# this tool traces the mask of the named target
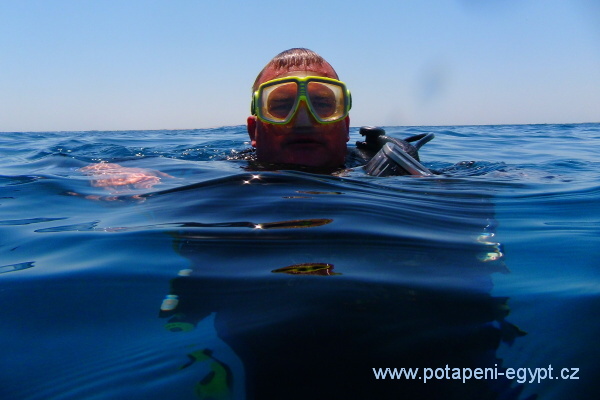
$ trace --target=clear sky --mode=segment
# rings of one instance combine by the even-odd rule
[[[87,130],[186,129],[244,124],[249,113],[250,87],[260,69],[278,52],[293,47],[307,47],[323,55],[334,67],[353,93],[352,125],[442,125],[600,122],[600,2],[596,0],[308,0],[301,1],[225,0],[0,0],[0,131],[62,131]]]

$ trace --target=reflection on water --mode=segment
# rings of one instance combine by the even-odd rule
[[[332,264],[322,263],[305,263],[301,264],[297,264],[281,268],[276,269],[271,272],[276,273],[284,273],[294,275],[298,274],[313,275],[329,276],[338,275],[342,275],[339,273],[333,272],[334,267]]]
[[[34,262],[23,262],[25,263],[21,263],[9,265],[0,266],[0,273],[5,273],[9,272],[18,271],[34,267]]]

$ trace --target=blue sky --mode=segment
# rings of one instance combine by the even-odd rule
[[[332,0],[279,1],[105,0],[0,0],[0,131],[53,131],[156,129],[189,129],[244,124],[249,112],[250,87],[260,69],[278,52],[293,47],[308,47],[326,57],[353,92],[352,125],[443,125],[600,122],[600,3],[595,0],[374,0],[359,2]]]

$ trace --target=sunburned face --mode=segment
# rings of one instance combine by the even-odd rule
[[[248,117],[248,130],[252,144],[256,149],[257,158],[260,162],[280,164],[291,164],[314,167],[338,168],[344,165],[347,148],[346,144],[349,139],[349,117],[334,123],[322,124],[317,121],[307,108],[305,103],[301,102],[298,110],[290,122],[284,125],[277,125],[264,122],[254,116]],[[276,70],[272,67],[265,70],[260,80],[259,84],[278,78],[293,76],[301,77],[310,76],[319,76],[337,79],[337,73],[328,65],[312,66],[307,69],[295,67],[287,70]],[[295,97],[295,88],[283,86],[278,88],[276,92],[271,94],[274,100],[268,111],[275,116],[283,119],[293,104]],[[327,99],[331,97],[327,87],[317,86],[313,89],[308,87],[313,108],[323,117],[332,112],[331,105]]]

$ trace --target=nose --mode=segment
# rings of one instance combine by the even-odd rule
[[[314,119],[308,109],[306,104],[303,100],[299,105],[299,107],[294,117],[293,126],[296,128],[312,128],[314,125]]]

